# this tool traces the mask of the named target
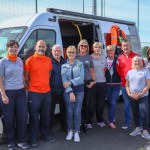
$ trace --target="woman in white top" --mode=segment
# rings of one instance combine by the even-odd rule
[[[127,94],[129,95],[130,99],[131,108],[133,113],[134,122],[135,126],[136,127],[134,131],[129,134],[132,136],[136,136],[141,134],[140,125],[140,120],[142,120],[142,123],[143,131],[141,136],[144,138],[147,138],[145,139],[150,140],[150,136],[147,130],[148,130],[149,117],[149,113],[148,96],[148,90],[150,86],[150,74],[148,70],[149,69],[143,68],[143,65],[142,58],[138,56],[135,56],[132,60],[132,67],[133,69],[129,71],[128,72],[126,76],[126,86]]]

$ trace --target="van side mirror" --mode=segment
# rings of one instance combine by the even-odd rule
[[[23,61],[24,63],[25,61],[25,60],[34,54],[34,48],[30,48],[32,49],[24,49],[24,53],[19,55],[21,56],[20,57]]]

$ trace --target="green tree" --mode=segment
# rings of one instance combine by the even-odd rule
[[[147,54],[147,50],[149,47],[148,46],[144,46],[142,50],[142,53],[144,54],[142,54],[145,59],[147,56],[146,52]]]

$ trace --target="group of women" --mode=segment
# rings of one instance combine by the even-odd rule
[[[64,85],[67,91],[70,85],[71,87],[67,95],[70,95],[65,99],[67,106],[68,136],[67,134],[66,140],[70,140],[74,137],[75,143],[80,141],[79,133],[80,129],[79,127],[82,122],[83,131],[87,132],[86,128],[92,128],[92,123],[94,114],[96,109],[96,118],[97,124],[101,127],[107,126],[105,125],[103,113],[104,109],[105,97],[107,97],[108,103],[108,126],[113,129],[117,127],[114,125],[115,119],[116,104],[119,96],[121,85],[121,80],[116,68],[117,61],[117,57],[115,54],[115,50],[114,46],[110,45],[106,48],[107,55],[106,59],[102,54],[102,46],[99,42],[95,42],[92,47],[93,52],[92,55],[89,55],[89,46],[87,40],[81,40],[78,45],[77,52],[74,46],[67,49],[67,54],[69,66],[63,65],[62,68],[62,73]],[[136,127],[134,131],[129,134],[132,136],[141,135],[141,126],[143,131],[141,136],[146,139],[150,141],[150,136],[148,132],[149,116],[149,107],[150,103],[148,100],[148,92],[150,85],[150,73],[148,70],[150,67],[147,66],[148,69],[145,68],[143,61],[141,57],[137,55],[132,59],[132,63],[131,70],[127,73],[126,80],[126,90],[130,99],[131,107],[133,114],[134,123]],[[150,49],[148,49],[148,59],[150,55]],[[67,88],[65,82],[69,82]],[[70,105],[67,104],[69,101]]]
[[[102,46],[100,42],[95,42],[92,47],[93,52],[92,55],[89,55],[89,46],[87,40],[84,39],[79,42],[77,50],[75,46],[69,46],[66,51],[67,57],[67,63],[63,64],[61,68],[61,72],[64,89],[64,99],[66,104],[68,132],[66,140],[72,140],[73,137],[75,142],[80,142],[80,137],[79,135],[81,127],[82,127],[83,132],[87,133],[87,128],[92,128],[92,124],[94,115],[96,112],[96,118],[97,124],[101,127],[107,126],[105,125],[103,113],[104,109],[105,98],[107,95],[108,105],[108,126],[113,129],[117,128],[114,124],[115,118],[116,105],[119,95],[121,85],[121,81],[120,77],[117,72],[116,68],[117,58],[115,55],[115,48],[111,45],[107,46],[106,51],[107,55],[106,59],[102,54]],[[15,144],[15,123],[17,127],[17,134],[18,146],[25,149],[30,146],[26,140],[27,110],[27,102],[25,90],[24,86],[23,67],[23,63],[21,59],[17,57],[17,53],[19,45],[16,41],[12,40],[7,43],[7,49],[8,53],[7,56],[0,61],[0,85],[1,95],[0,102],[2,107],[3,113],[5,120],[6,132],[8,143],[8,149],[16,149]],[[133,102],[132,106],[133,112],[136,116],[135,123],[137,133],[131,133],[135,135],[140,134],[139,127],[139,120],[136,113],[137,111],[137,105],[140,105],[141,117],[143,120],[143,128],[146,134],[148,121],[146,118],[148,109],[148,99],[146,103],[145,96],[149,95],[148,94],[149,84],[149,79],[150,79],[148,71],[141,65],[142,60],[139,56],[133,59],[133,63],[132,70],[128,73],[126,78],[127,80],[126,87],[128,95],[133,99],[137,100],[140,98],[140,102],[143,104]],[[144,92],[142,94],[143,98],[138,97],[135,90],[137,85],[136,80],[133,84],[136,87],[131,87],[136,71],[143,75],[139,82],[140,84],[142,80],[142,87],[138,90],[142,91],[144,88]],[[147,110],[145,113],[145,109]]]
[[[65,99],[67,112],[68,134],[65,140],[70,140],[74,137],[75,143],[80,141],[79,131],[80,133],[80,123],[82,128],[83,132],[87,133],[87,129],[92,127],[93,118],[96,111],[96,118],[97,124],[101,127],[106,126],[103,115],[105,100],[106,95],[107,95],[109,110],[109,116],[108,125],[112,128],[117,128],[113,123],[115,119],[115,115],[116,103],[119,96],[121,80],[116,70],[116,63],[117,59],[115,56],[115,48],[111,45],[108,46],[106,50],[108,56],[107,59],[102,55],[102,46],[100,42],[95,42],[92,47],[93,52],[92,55],[89,55],[89,46],[87,40],[84,39],[79,42],[77,49],[73,46],[69,46],[66,51],[67,57],[67,63],[62,66],[62,79],[65,90],[65,95],[64,93]]]

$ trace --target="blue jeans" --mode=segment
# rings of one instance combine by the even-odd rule
[[[51,102],[51,92],[42,93],[38,93],[29,91],[28,93],[28,97],[29,103],[28,102],[29,108],[29,118],[30,136],[31,140],[37,140],[39,131],[39,127],[41,131],[43,137],[48,137],[49,135],[50,112]]]
[[[81,117],[81,110],[84,94],[84,92],[78,92],[73,94],[75,94],[75,98],[76,98],[75,102],[70,102],[70,98],[69,94],[64,92],[64,98],[66,105],[67,121],[68,127],[68,131],[71,130],[73,130],[74,128],[75,132],[79,132],[80,131]]]
[[[106,87],[107,91],[107,93],[108,107],[109,114],[108,117],[109,123],[112,123],[114,120],[115,119],[116,105],[119,95],[119,94],[121,87],[120,85],[107,85],[107,89]]]
[[[121,87],[122,93],[124,105],[125,121],[125,123],[130,123],[131,121],[131,116],[130,103],[130,99],[126,91],[126,87],[122,86]]]
[[[131,98],[130,103],[131,101],[131,106],[133,114],[134,121],[135,127],[140,127],[141,123],[140,123],[142,120],[142,126],[144,130],[147,130],[148,129],[149,117],[149,107],[148,100],[148,96],[144,96],[137,100],[135,100]]]
[[[2,112],[4,116],[4,120],[5,124],[6,133],[8,144],[14,144],[16,142],[15,133],[15,127],[17,131],[17,135],[18,141],[19,143],[23,143],[26,142],[26,138],[27,120],[27,104],[26,93],[24,88],[16,90],[7,90],[5,91],[8,98],[9,98],[9,102],[8,104],[4,104],[2,101],[1,97],[0,96],[0,101],[2,108]]]

